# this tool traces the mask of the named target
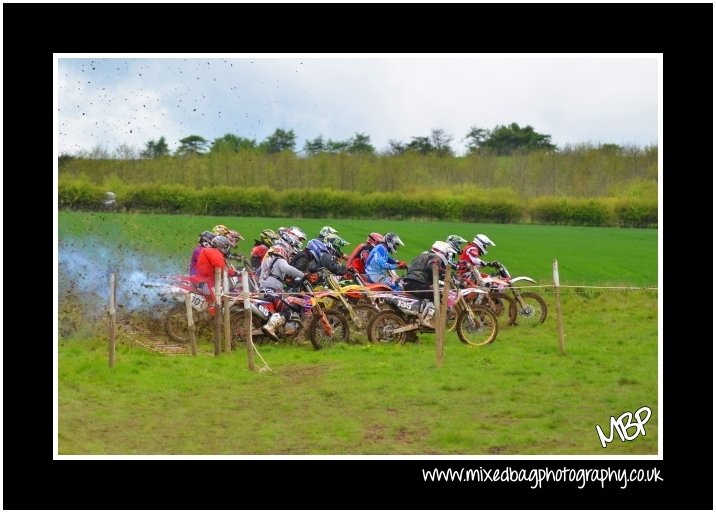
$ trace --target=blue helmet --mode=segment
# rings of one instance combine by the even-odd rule
[[[325,243],[320,240],[316,239],[312,239],[312,240],[308,242],[306,248],[316,261],[320,260],[321,253],[326,253],[329,251]]]

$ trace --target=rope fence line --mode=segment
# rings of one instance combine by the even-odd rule
[[[346,296],[358,294],[368,296],[403,295],[410,297],[416,292],[427,292],[432,293],[434,289],[417,290],[405,291],[401,290],[383,291],[364,290],[338,291],[328,288],[323,288],[312,293],[304,292],[271,292],[270,295],[283,297],[285,296],[308,295],[341,295]],[[607,291],[623,292],[648,291],[659,291],[658,287],[611,286],[566,285],[560,285],[560,289],[572,289],[570,290],[562,290],[562,293],[569,294],[576,294],[578,289],[600,290]],[[494,288],[486,289],[486,291],[506,292],[513,289],[519,291],[530,289],[540,289],[547,293],[554,293],[554,285],[526,285],[524,286],[500,289]],[[226,297],[231,301],[237,301],[242,298],[241,293],[230,293],[223,293],[221,298]],[[249,297],[253,299],[261,299],[268,294],[261,292],[250,292]],[[466,287],[469,288],[480,288],[478,287]],[[192,291],[198,293],[202,293],[199,291]]]
[[[268,370],[269,372],[273,372],[273,371],[265,360],[262,356],[258,350],[258,349],[255,344],[251,340],[252,347],[253,345],[253,350],[259,357],[263,363],[264,365],[260,368],[257,370],[260,372],[264,372]]]

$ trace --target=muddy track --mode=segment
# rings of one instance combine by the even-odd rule
[[[149,329],[127,321],[118,320],[117,325],[117,333],[118,341],[124,340],[131,345],[137,345],[157,353],[171,355],[191,355],[191,349],[190,344],[179,344],[169,340],[166,335],[159,333],[154,333]],[[202,354],[213,355],[213,352],[207,352],[197,346],[197,354]]]

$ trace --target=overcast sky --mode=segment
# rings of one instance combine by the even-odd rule
[[[306,139],[346,140],[358,133],[367,134],[378,152],[387,148],[390,140],[408,143],[415,137],[428,137],[433,129],[441,129],[453,138],[452,146],[458,155],[465,151],[464,138],[472,126],[489,129],[514,122],[551,136],[557,146],[582,143],[647,146],[659,143],[659,56],[653,55],[617,56],[460,55],[427,56],[292,56],[153,56],[149,58],[113,58],[78,55],[57,56],[57,152],[73,154],[100,146],[111,153],[122,144],[143,150],[147,141],[165,137],[171,151],[188,135],[199,135],[210,141],[229,133],[261,142],[278,129],[293,130],[297,138],[296,150],[302,150]]]

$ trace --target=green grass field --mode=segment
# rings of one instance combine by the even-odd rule
[[[657,230],[558,226],[457,223],[453,222],[261,218],[241,218],[159,215],[60,212],[58,221],[60,241],[68,237],[97,237],[102,245],[120,245],[139,254],[156,254],[174,259],[186,267],[200,232],[220,223],[241,232],[246,240],[239,243],[239,250],[248,255],[255,239],[263,228],[297,225],[311,238],[316,237],[321,227],[327,224],[334,227],[350,244],[346,252],[365,240],[370,232],[396,232],[407,246],[399,248],[396,257],[408,261],[429,248],[435,240],[445,240],[449,234],[458,234],[470,241],[478,233],[487,234],[496,244],[487,254],[488,259],[502,261],[514,276],[527,275],[544,284],[552,283],[552,261],[558,259],[561,284],[592,285],[657,286]]]
[[[565,288],[562,294],[566,355],[558,351],[554,296],[548,288],[541,291],[550,308],[546,323],[537,327],[514,326],[501,330],[495,343],[487,347],[467,348],[451,333],[447,335],[443,367],[436,367],[434,336],[422,334],[418,343],[395,346],[347,344],[316,352],[308,345],[263,345],[258,349],[273,371],[248,372],[245,348],[214,358],[208,341],[202,340],[198,357],[159,355],[121,340],[113,370],[107,367],[107,333],[61,336],[58,343],[59,405],[59,455],[138,455],[268,455],[656,455],[659,446],[657,291],[647,290],[621,291]],[[563,284],[656,286],[657,278],[657,231],[536,226],[476,225],[453,223],[204,218],[180,216],[59,213],[60,243],[70,238],[99,238],[105,245],[187,261],[199,232],[220,222],[237,229],[248,238],[239,248],[247,253],[252,237],[265,227],[296,224],[313,237],[323,224],[331,224],[351,243],[361,241],[369,231],[396,231],[407,244],[397,255],[406,260],[453,232],[471,239],[477,231],[488,234],[497,244],[488,256],[503,261],[514,274],[527,274],[548,285],[553,257],[559,259]],[[610,417],[647,406],[653,411],[644,435],[623,443],[617,436],[605,449],[601,447],[595,425],[608,432]]]

